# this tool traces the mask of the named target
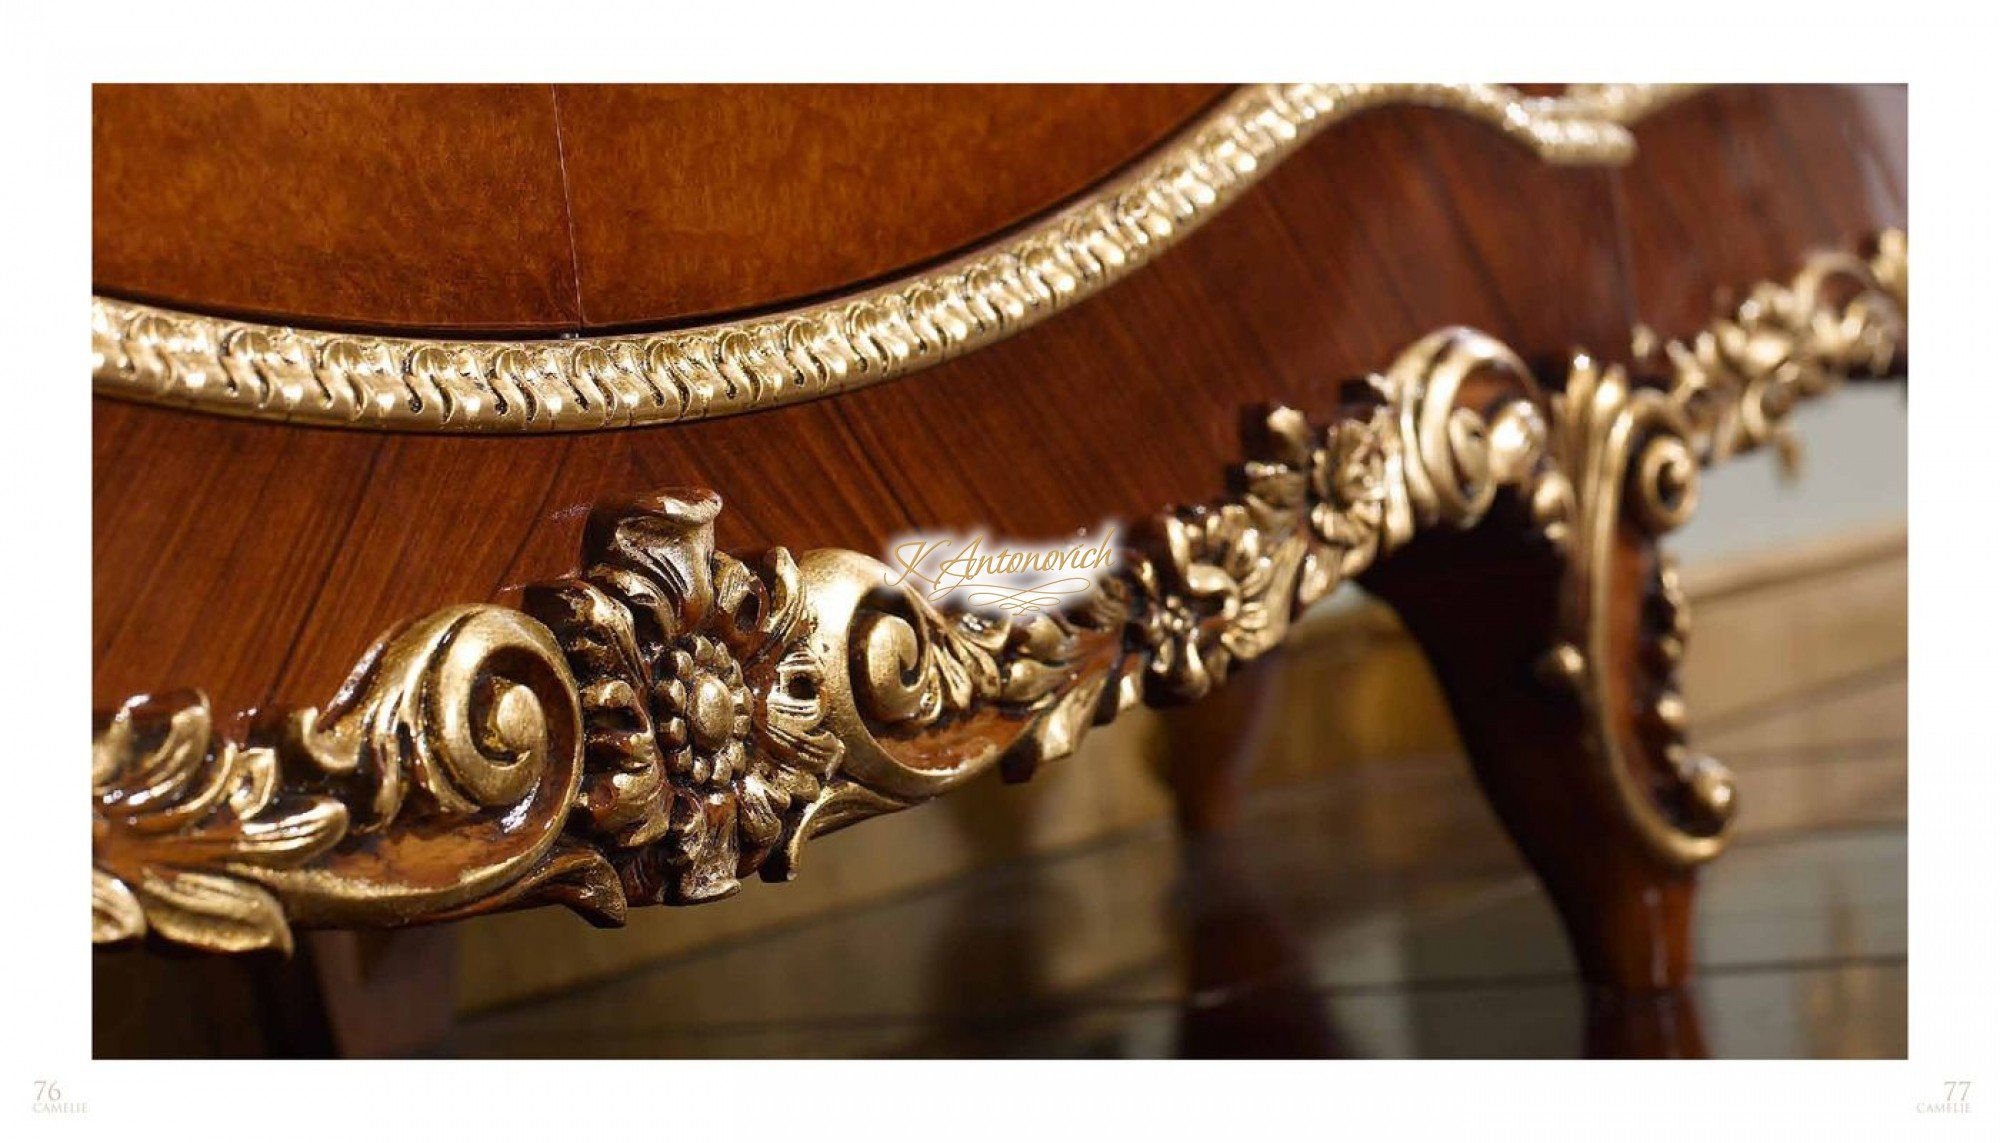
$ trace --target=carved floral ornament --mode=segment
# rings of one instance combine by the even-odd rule
[[[872,558],[836,549],[744,559],[714,550],[718,497],[683,489],[598,508],[586,526],[580,575],[527,589],[522,611],[479,605],[447,608],[391,633],[369,651],[331,704],[262,722],[240,743],[217,736],[206,697],[187,691],[135,699],[103,722],[93,742],[94,940],[146,937],[217,950],[290,948],[293,925],[399,925],[556,901],[613,925],[633,905],[714,901],[751,875],[788,880],[805,839],[939,795],[994,767],[1016,780],[1071,752],[1084,732],[1136,704],[1190,701],[1281,641],[1301,609],[1424,534],[1509,513],[1567,568],[1547,674],[1583,702],[1599,768],[1592,786],[1662,860],[1682,865],[1711,857],[1725,841],[1735,793],[1726,769],[1687,750],[1673,673],[1687,641],[1686,603],[1670,563],[1660,562],[1642,615],[1648,712],[1639,741],[1623,741],[1609,719],[1608,564],[1620,536],[1664,533],[1692,512],[1698,467],[1782,436],[1788,410],[1849,374],[1889,370],[1903,338],[1907,249],[1890,231],[1867,258],[1821,255],[1789,284],[1760,286],[1735,311],[1684,343],[1637,338],[1647,382],[1579,355],[1563,388],[1545,389],[1507,347],[1470,329],[1445,329],[1416,343],[1383,374],[1343,387],[1330,425],[1283,407],[1258,412],[1226,498],[1139,522],[1114,576],[1064,611],[1005,619],[936,609]]]

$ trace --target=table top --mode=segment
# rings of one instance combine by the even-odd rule
[[[437,86],[99,85],[93,106],[93,278],[100,293],[295,324],[400,331],[544,334],[675,322],[783,304],[886,276],[977,242],[1082,191],[1158,143],[1228,91],[1219,85],[537,85]]]
[[[1789,275],[1802,255],[1905,222],[1903,88],[1715,88],[1654,110],[1630,128],[1637,151],[1620,166],[1555,164],[1477,115],[1403,102],[1326,123],[1110,290],[1064,302],[1059,316],[958,355],[920,354],[918,376],[743,416],[576,437],[533,432],[484,441],[421,433],[331,432],[135,404],[110,391],[94,403],[95,700],[101,707],[175,679],[201,681],[227,707],[320,699],[378,632],[445,599],[475,600],[570,568],[588,506],[665,484],[715,488],[728,502],[717,532],[721,547],[835,546],[870,552],[913,527],[986,528],[1014,537],[1050,537],[1214,496],[1219,475],[1241,458],[1238,425],[1246,404],[1285,400],[1309,411],[1329,409],[1340,380],[1381,370],[1414,340],[1445,324],[1477,325],[1541,365],[1579,347],[1619,360],[1636,325],[1685,336],[1714,317],[1716,291]],[[156,242],[183,242],[202,228],[178,215],[159,217]],[[1188,108],[1191,93],[1105,96],[1142,106]],[[112,182],[98,186],[100,233],[122,216],[106,205]],[[119,163],[100,121],[99,170]],[[190,596],[232,600],[224,609],[188,608]],[[137,96],[100,88],[101,108]],[[115,247],[99,241],[100,285]],[[367,99],[322,88],[314,99]]]

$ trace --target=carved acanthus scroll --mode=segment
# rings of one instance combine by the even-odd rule
[[[505,893],[519,894],[558,876],[588,890],[593,869],[570,861],[552,864],[580,778],[577,691],[569,669],[547,628],[508,608],[477,606],[444,609],[397,631],[369,651],[327,711],[299,710],[240,745],[215,736],[207,697],[189,691],[131,700],[98,732],[93,745],[93,930],[96,941],[139,937],[150,930],[171,941],[224,950],[290,946],[290,924],[383,925],[429,919]]]
[[[1603,569],[1624,530],[1666,531],[1692,510],[1697,465],[1773,437],[1793,399],[1823,390],[1846,371],[1886,369],[1901,338],[1903,245],[1887,235],[1873,261],[1818,259],[1788,288],[1768,287],[1693,342],[1660,348],[1670,376],[1653,386],[1579,357],[1565,390],[1550,393],[1509,349],[1475,330],[1447,329],[1417,342],[1386,373],[1342,387],[1329,425],[1285,408],[1261,410],[1246,424],[1246,454],[1224,499],[1138,523],[1117,572],[1067,610],[1004,620],[973,612],[942,613],[871,558],[837,549],[743,559],[714,550],[718,497],[683,489],[598,508],[586,526],[580,574],[527,589],[522,612],[487,606],[448,608],[391,635],[365,657],[332,705],[259,726],[241,743],[217,739],[206,699],[190,693],[134,700],[99,729],[93,759],[95,939],[106,942],[148,935],[218,951],[290,946],[292,925],[398,925],[543,902],[564,902],[600,923],[620,923],[629,905],[717,900],[749,876],[792,877],[807,838],[932,798],[994,768],[1015,779],[1073,751],[1084,732],[1135,704],[1190,701],[1283,640],[1299,611],[1427,530],[1469,527],[1508,502],[1567,560],[1563,633],[1549,666],[1587,694],[1605,679]],[[1633,825],[1671,861],[1699,860],[1719,847],[1733,797],[1725,772],[1681,747],[1671,674],[1685,640],[1685,602],[1665,567],[1651,606],[1660,756],[1674,771],[1648,783],[1602,727],[1603,755]]]
[[[1551,455],[1577,494],[1575,521],[1567,545],[1561,640],[1550,651],[1548,670],[1576,688],[1593,715],[1606,777],[1643,842],[1670,865],[1696,863],[1720,853],[1736,808],[1735,779],[1721,763],[1687,749],[1685,707],[1674,679],[1689,633],[1687,602],[1670,558],[1653,558],[1651,590],[1640,617],[1644,646],[1643,741],[1624,751],[1613,724],[1612,564],[1623,555],[1648,552],[1653,539],[1687,522],[1696,506],[1699,468],[1767,443],[1778,443],[1785,463],[1793,463],[1785,421],[1800,399],[1822,395],[1847,376],[1890,372],[1905,336],[1907,244],[1900,230],[1877,237],[1867,257],[1828,253],[1814,257],[1789,284],[1760,284],[1735,310],[1687,341],[1661,343],[1643,328],[1633,339],[1640,368],[1664,367],[1658,385],[1635,383],[1623,368],[1576,357],[1559,404]]]

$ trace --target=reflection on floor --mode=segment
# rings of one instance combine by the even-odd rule
[[[1584,1043],[1585,999],[1575,985],[1554,914],[1507,845],[1458,758],[1382,762],[1252,796],[1240,834],[1186,853],[1164,825],[666,963],[588,988],[464,1020],[431,1054],[486,1056],[921,1056],[1144,1057],[1198,1055],[1490,1058],[1574,1056]],[[1701,973],[1695,999],[1711,1053],[1724,1057],[1898,1057],[1906,1054],[1906,684],[1902,666],[1871,671],[1696,727],[1696,743],[1737,769],[1745,813],[1737,842],[1704,880],[1697,935]]]

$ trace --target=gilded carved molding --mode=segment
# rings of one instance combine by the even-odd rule
[[[1198,228],[1320,130],[1361,111],[1394,103],[1445,108],[1489,124],[1554,163],[1612,164],[1630,157],[1634,141],[1624,125],[1687,91],[1676,85],[1577,86],[1561,97],[1528,96],[1503,85],[1402,84],[1264,84],[1244,88],[1133,169],[1020,233],[931,271],[784,313],[671,332],[513,342],[381,337],[235,321],[102,297],[91,299],[92,373],[99,394],[229,415],[379,430],[485,433],[577,431],[699,420],[809,400],[899,377],[1012,335],[1113,284]]]
[[[1851,374],[1889,369],[1901,342],[1906,256],[1901,233],[1889,232],[1869,258],[1817,257],[1791,284],[1760,287],[1735,311],[1685,343],[1640,337],[1649,382],[1579,356],[1564,388],[1544,387],[1506,346],[1476,331],[1449,328],[1417,342],[1384,373],[1342,387],[1329,425],[1274,407],[1247,421],[1245,455],[1224,498],[1137,523],[1117,572],[1064,610],[1010,619],[938,610],[874,559],[839,549],[739,558],[713,548],[720,499],[705,490],[674,490],[597,508],[586,525],[580,574],[527,589],[521,611],[482,605],[450,607],[393,632],[368,652],[330,705],[263,720],[240,743],[217,736],[206,698],[190,691],[134,699],[100,726],[93,745],[94,938],[101,943],[147,936],[214,950],[289,948],[293,925],[398,925],[555,901],[613,925],[634,905],[714,901],[748,878],[790,879],[808,838],[930,799],[992,769],[1022,779],[1134,704],[1186,702],[1206,694],[1238,664],[1277,648],[1300,610],[1428,530],[1471,527],[1504,503],[1565,561],[1560,618],[1546,666],[1588,709],[1596,788],[1615,798],[1636,837],[1671,864],[1705,860],[1722,846],[1735,797],[1725,769],[1686,750],[1673,672],[1687,640],[1687,608],[1670,564],[1660,563],[1643,615],[1645,740],[1624,741],[1613,721],[1610,578],[1619,544],[1664,533],[1692,512],[1698,467],[1779,436],[1788,409]]]
[[[1864,255],[1821,253],[1787,283],[1761,283],[1738,305],[1689,340],[1664,342],[1643,328],[1634,337],[1635,365],[1658,384],[1636,384],[1622,367],[1575,358],[1559,406],[1552,453],[1576,492],[1574,534],[1568,543],[1561,640],[1551,651],[1548,667],[1574,688],[1593,717],[1609,783],[1628,818],[1657,858],[1676,865],[1711,859],[1725,845],[1736,806],[1735,780],[1720,763],[1687,749],[1685,706],[1673,679],[1689,634],[1688,605],[1671,558],[1656,559],[1641,620],[1644,715],[1635,757],[1626,757],[1612,720],[1617,699],[1611,650],[1613,565],[1623,543],[1649,542],[1688,521],[1696,506],[1699,469],[1771,442],[1789,467],[1794,456],[1786,420],[1800,400],[1823,395],[1849,375],[1881,375],[1892,368],[1905,337],[1908,243],[1900,230],[1877,235]]]

